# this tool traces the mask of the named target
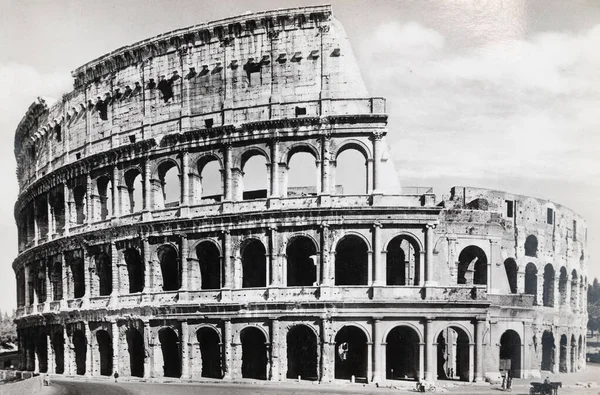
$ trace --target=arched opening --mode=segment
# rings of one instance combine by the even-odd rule
[[[287,286],[311,286],[315,284],[317,280],[316,265],[316,248],[312,240],[307,237],[299,236],[292,239],[288,244],[286,249],[287,267]]]
[[[263,380],[267,380],[267,365],[268,361],[266,341],[265,336],[261,330],[255,327],[247,327],[242,330],[240,334],[240,338],[242,346],[242,378],[250,378]]]
[[[386,281],[387,285],[418,285],[420,280],[419,278],[420,268],[420,252],[418,244],[411,238],[403,235],[394,237],[387,246],[386,261]]]
[[[70,264],[71,271],[73,279],[73,284],[74,298],[82,298],[85,294],[85,283],[83,263],[83,259],[79,257],[74,257]]]
[[[181,189],[179,169],[175,163],[171,161],[165,161],[158,166],[158,179],[159,193],[155,194],[156,198],[155,205],[156,208],[168,208],[177,207],[180,201]]]
[[[392,380],[419,380],[421,373],[419,370],[420,360],[420,342],[418,334],[413,328],[406,326],[397,326],[389,332],[386,338],[386,378]]]
[[[317,185],[317,180],[319,176],[318,169],[316,165],[316,160],[312,153],[299,148],[299,150],[293,153],[288,163],[287,178],[287,197],[314,196],[318,194]]]
[[[86,217],[86,206],[85,202],[86,198],[86,187],[80,185],[73,188],[73,197],[75,205],[76,224],[84,224]]]
[[[559,281],[559,285],[558,289],[559,295],[559,306],[563,306],[566,305],[568,299],[567,292],[567,287],[568,277],[566,268],[563,266],[560,270]]]
[[[507,330],[502,335],[500,339],[500,371],[510,371],[510,376],[513,378],[521,378],[521,340],[519,334],[513,330]]]
[[[163,284],[163,291],[172,291],[180,289],[181,285],[181,267],[179,261],[178,253],[173,246],[166,244],[159,247],[157,251],[157,255],[160,262]]]
[[[437,338],[437,374],[438,380],[448,380],[469,381],[470,376],[469,339],[468,335],[462,328],[456,327],[449,327],[440,332]]]
[[[514,259],[509,258],[504,261],[504,266],[511,293],[516,294],[517,292],[517,276],[518,270],[517,265]]]
[[[128,274],[129,286],[129,293],[133,293],[142,292],[144,288],[144,281],[145,271],[144,264],[141,258],[140,254],[138,250],[134,248],[129,248],[124,251],[124,257],[126,264]]]
[[[554,307],[554,290],[555,272],[553,267],[550,263],[545,266],[544,273],[543,296],[543,305],[549,307]]]
[[[535,264],[530,262],[526,265],[525,272],[525,281],[524,288],[525,294],[534,295],[537,297],[537,288],[538,272],[537,268]]]
[[[267,169],[267,165],[266,158],[259,154],[249,153],[247,158],[242,161],[242,180],[243,190],[242,199],[247,200],[265,198],[267,197],[267,192],[269,176]]]
[[[61,185],[50,192],[49,198],[49,202],[51,207],[54,226],[53,232],[62,235],[65,224],[65,201],[63,191],[65,186]]]
[[[300,378],[306,380],[318,380],[318,365],[317,338],[314,331],[305,325],[296,325],[289,330],[287,336],[287,378],[294,379]]]
[[[525,255],[531,257],[537,257],[538,242],[537,238],[533,235],[529,235],[526,239],[525,246]]]
[[[542,338],[542,352],[541,371],[552,371],[555,363],[554,358],[554,350],[555,348],[554,337],[551,331],[544,331]]]
[[[139,170],[135,169],[131,169],[125,173],[124,179],[127,190],[127,198],[122,201],[123,213],[125,215],[141,211],[143,208],[143,177]]]
[[[247,242],[242,251],[242,264],[243,274],[242,288],[266,287],[266,251],[264,245],[258,240],[253,239]]]
[[[196,251],[201,276],[201,289],[219,289],[221,286],[221,260],[220,253],[217,247],[213,242],[205,241],[198,244]]]
[[[364,154],[356,148],[351,147],[340,152],[337,157],[333,167],[335,179],[335,194],[342,195],[356,195],[368,193],[367,174],[367,167],[366,158]]]
[[[62,275],[63,277],[62,270],[62,264],[59,262],[54,262],[50,267],[50,278],[52,289],[53,296],[53,301],[58,301],[63,298]]]
[[[99,330],[96,334],[96,337],[98,348],[100,364],[100,375],[106,376],[110,376],[113,372],[113,352],[112,341],[111,337],[107,331],[103,330]]]
[[[144,367],[145,355],[144,340],[142,334],[135,328],[129,328],[126,333],[126,339],[128,348],[129,360],[131,376],[138,377],[144,377]]]
[[[570,363],[570,367],[569,371],[572,372],[576,372],[577,370],[577,354],[578,356],[577,347],[577,342],[574,334],[571,337]]]
[[[571,288],[570,301],[570,305],[573,310],[575,310],[578,308],[577,303],[577,299],[579,287],[578,280],[578,274],[575,268],[572,272],[571,277]]]
[[[47,350],[48,338],[46,332],[42,332],[38,335],[35,347],[36,351],[36,355],[38,360],[38,368],[40,373],[47,373],[48,369],[48,355]]]
[[[583,340],[583,336],[581,335],[580,334],[578,341],[578,352],[577,367],[577,371],[580,371],[581,369],[581,363],[583,362],[584,358]]]
[[[35,220],[37,227],[38,233],[38,237],[44,241],[48,235],[49,226],[48,209],[48,200],[47,195],[42,195],[35,198]]]
[[[353,235],[348,235],[338,242],[335,253],[335,285],[367,285],[368,281],[368,247],[364,240],[360,237]]]
[[[94,199],[94,221],[102,220],[103,221],[112,216],[112,183],[108,177],[104,176],[105,177],[99,177],[96,181],[96,189],[97,195],[93,197]]]
[[[197,339],[199,344],[201,360],[202,370],[201,376],[211,378],[222,378],[221,366],[220,343],[219,337],[217,333],[213,328],[204,327],[197,330]]]
[[[60,331],[55,333],[52,338],[52,344],[53,352],[55,359],[55,374],[64,374],[64,340],[62,328]]]
[[[223,190],[223,184],[220,164],[215,158],[211,158],[206,161],[199,162],[198,169],[199,179],[195,189],[196,195],[202,200],[208,200],[221,201]]]
[[[559,363],[559,371],[562,373],[566,373],[568,372],[567,349],[568,345],[568,341],[566,335],[562,335],[560,339]]]
[[[470,285],[474,284],[479,285],[487,285],[487,257],[484,251],[480,248],[476,246],[468,246],[462,250],[459,256],[458,273],[458,284],[465,284]]]
[[[96,270],[98,278],[99,286],[99,295],[102,296],[110,295],[112,291],[112,265],[110,257],[105,253],[100,253],[95,257]]]
[[[82,330],[75,330],[72,336],[75,355],[76,371],[76,375],[84,375],[86,372],[86,363],[87,347],[87,343],[85,335]]]
[[[178,336],[172,328],[161,328],[158,333],[163,357],[163,369],[164,377],[172,377],[179,378],[181,375],[180,342]]]
[[[354,326],[345,326],[337,332],[335,339],[335,379],[351,379],[353,375],[356,381],[367,382],[367,363],[368,359],[367,350],[367,337],[362,330]]]

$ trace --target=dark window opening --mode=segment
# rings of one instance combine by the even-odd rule
[[[208,129],[213,127],[214,121],[212,118],[209,118],[204,120],[205,128],[207,128]]]
[[[201,289],[219,289],[221,285],[221,262],[220,253],[216,245],[211,242],[206,241],[199,244],[196,249],[196,252],[199,264],[201,283]]]
[[[293,379],[310,380],[314,381],[318,380],[317,365],[318,367],[317,339],[315,333],[308,327],[304,325],[297,325],[290,329],[287,335],[287,373],[286,378]]]
[[[504,261],[505,270],[507,277],[508,281],[510,290],[510,292],[514,294],[517,293],[517,274],[518,270],[517,265],[514,259],[509,258]]]
[[[157,254],[160,264],[163,282],[162,291],[173,291],[181,288],[181,268],[177,251],[171,245],[164,245],[158,248]]]
[[[560,339],[559,361],[559,372],[562,373],[567,373],[568,371],[567,360],[567,351],[568,341],[566,335],[562,335]]]
[[[136,136],[134,135],[129,135],[129,139],[130,143],[135,143],[136,141]]]
[[[573,241],[577,241],[577,221],[575,220],[573,220]]]
[[[388,243],[386,258],[386,285],[419,285],[420,260],[420,252],[417,244],[405,236],[397,236]]]
[[[83,263],[83,258],[76,258],[72,260],[70,266],[71,270],[73,279],[73,283],[74,298],[82,298],[85,294],[85,281]]]
[[[38,336],[37,341],[35,347],[37,356],[38,364],[38,369],[40,373],[48,373],[48,337],[46,333],[42,332]]]
[[[525,272],[525,294],[533,295],[537,295],[537,285],[538,271],[536,265],[530,262],[526,265]]]
[[[54,128],[55,138],[57,142],[61,142],[62,140],[61,126],[58,123]]]
[[[261,242],[257,240],[252,240],[243,248],[242,259],[242,265],[243,275],[242,288],[262,287],[266,287],[266,252],[265,248]]]
[[[506,205],[506,214],[507,218],[513,218],[514,214],[514,201],[511,200],[507,200],[505,201]]]
[[[528,235],[526,239],[525,246],[525,255],[528,256],[533,257],[537,257],[538,241],[536,237],[532,235]]]
[[[107,120],[107,113],[108,107],[107,102],[103,101],[99,96],[95,105],[95,108],[101,120]]]
[[[135,249],[131,248],[124,251],[124,258],[127,266],[129,285],[129,293],[133,293],[142,292],[144,288],[144,275],[145,268],[141,258],[140,253]]]
[[[249,327],[242,330],[240,337],[242,348],[242,378],[251,378],[263,380],[267,380],[267,367],[268,359],[265,336],[260,329],[253,327]]]
[[[107,331],[101,330],[96,333],[96,339],[98,344],[98,348],[100,359],[100,375],[105,376],[110,376],[113,372],[113,353],[112,340],[110,336]]]
[[[87,343],[86,338],[84,333],[80,330],[75,330],[72,337],[73,339],[73,344],[75,352],[76,374],[79,375],[84,375],[86,372],[86,365]]]
[[[500,341],[500,349],[499,353],[500,363],[500,371],[506,370],[510,370],[510,376],[513,378],[521,378],[521,342],[519,334],[512,330],[508,330],[502,334]]]
[[[164,377],[172,377],[177,378],[181,377],[181,364],[180,353],[181,344],[175,331],[170,328],[164,328],[159,331],[159,339],[161,347],[163,359],[163,369]]]
[[[97,277],[98,275],[99,287],[99,296],[105,296],[110,295],[112,291],[112,265],[110,257],[105,253],[101,253],[95,258]]]
[[[386,349],[386,379],[391,380],[418,380],[420,376],[419,372],[420,350],[420,343],[418,334],[412,328],[405,326],[398,326],[390,331],[386,339],[387,346]],[[400,354],[403,357],[399,358]]]
[[[358,236],[351,235],[342,239],[337,245],[335,255],[335,285],[367,285],[368,279],[368,249],[366,243]]]
[[[554,269],[551,264],[547,264],[544,270],[543,296],[543,305],[549,307],[554,307],[554,289],[555,273]]]
[[[559,285],[558,289],[559,295],[559,306],[563,306],[567,304],[567,289],[568,277],[566,268],[563,266],[560,270],[559,281]]]
[[[306,237],[295,237],[288,245],[286,250],[287,262],[287,286],[311,286],[315,284],[317,275],[316,270],[316,248],[311,240]]]
[[[83,224],[86,218],[86,213],[85,215],[86,207],[85,203],[86,197],[86,188],[82,186],[78,186],[73,189],[73,195],[75,204],[76,216],[76,224]]]
[[[64,341],[62,327],[61,330],[55,333],[52,340],[53,353],[55,357],[55,374],[64,374]]]
[[[295,107],[295,115],[296,117],[304,115],[308,114],[307,113],[307,111],[305,107]]]
[[[143,336],[141,334],[138,330],[134,328],[130,328],[126,333],[126,337],[130,362],[130,370],[131,376],[138,377],[144,377],[144,368],[145,352]]]
[[[349,380],[353,375],[357,382],[367,383],[367,361],[369,357],[367,351],[367,338],[364,332],[359,328],[352,326],[344,326],[337,334],[335,338],[335,378]]]
[[[197,339],[199,344],[202,370],[201,371],[201,377],[222,379],[220,344],[219,337],[215,330],[207,327],[198,329],[197,334]]]
[[[553,224],[554,214],[554,212],[552,208],[547,208],[547,224]]]
[[[484,251],[480,248],[476,246],[469,246],[462,250],[459,256],[458,272],[458,276],[457,280],[458,284],[464,284],[469,285],[474,284],[479,285],[483,285],[487,284],[487,257]]]

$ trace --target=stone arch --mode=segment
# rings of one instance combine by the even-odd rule
[[[201,325],[196,332],[196,339],[198,343],[199,355],[201,362],[201,377],[214,378],[222,379],[221,358],[221,340],[219,332],[212,325]]]
[[[535,295],[537,299],[537,293],[538,271],[537,267],[533,262],[528,262],[525,268],[525,276],[524,293],[526,294]]]
[[[242,378],[250,378],[263,380],[267,380],[267,367],[268,361],[267,344],[268,340],[263,329],[256,326],[246,326],[241,330],[239,334],[242,351]]]
[[[181,199],[181,170],[178,162],[172,158],[164,158],[156,164],[152,173],[153,177],[151,178],[153,201],[153,207],[159,209],[167,207],[177,206]]]
[[[106,253],[102,252],[95,256],[96,276],[97,274],[99,288],[98,291],[98,295],[102,296],[106,296],[112,294],[112,264],[111,259]]]
[[[420,349],[421,337],[419,333],[413,326],[404,325],[400,324],[389,330],[385,338],[386,350],[386,379],[391,380],[404,380],[402,379],[417,380],[424,375],[420,370]]]
[[[320,192],[319,188],[321,176],[320,169],[317,163],[317,155],[309,149],[303,149],[301,145],[297,150],[293,151],[287,159],[287,163],[283,169],[283,187],[282,196],[288,197],[307,196],[315,196]]]
[[[302,324],[298,324],[290,327],[286,335],[287,357],[287,372],[286,377],[290,379],[295,379],[299,377],[308,380],[318,380],[318,336],[312,327]]]
[[[581,365],[584,360],[584,348],[583,337],[580,333],[578,340],[578,356],[577,371],[581,370],[582,365]]]
[[[48,373],[48,338],[47,334],[42,330],[37,336],[35,347],[36,356],[39,362],[38,367],[40,373]]]
[[[553,371],[555,363],[554,357],[554,353],[555,345],[554,336],[552,332],[548,330],[543,332],[542,339],[542,359],[540,369],[543,371]]]
[[[191,184],[191,188],[195,203],[205,199],[212,199],[220,201],[223,194],[223,171],[224,169],[223,162],[220,156],[212,152],[208,152],[202,154],[196,159],[192,174],[193,176]]]
[[[555,272],[552,264],[547,264],[544,269],[543,296],[543,306],[552,307],[554,306],[554,292]]]
[[[201,289],[221,289],[221,275],[222,271],[221,264],[221,251],[217,243],[210,239],[204,239],[196,244],[194,251],[195,250],[200,272]]]
[[[254,146],[246,149],[240,156],[239,162],[240,166],[235,169],[233,176],[237,179],[238,199],[248,200],[266,198],[269,190],[269,183],[270,175],[268,170],[268,166],[270,162],[270,157],[262,148]]]
[[[356,235],[358,234],[348,233],[337,242],[335,250],[335,285],[367,285],[368,279],[368,270],[369,246],[363,237]]]
[[[86,372],[86,364],[87,346],[87,342],[86,337],[83,331],[79,329],[73,331],[72,337],[72,341],[74,349],[76,370],[76,375],[84,375]]]
[[[360,152],[364,157],[366,161],[372,158],[371,149],[363,142],[359,140],[353,139],[347,139],[342,142],[336,147],[334,149],[331,156],[336,161],[339,155],[345,151],[350,149],[354,149]]]
[[[134,248],[127,248],[123,253],[123,254],[127,269],[129,284],[129,293],[135,293],[142,292],[144,288],[145,276],[145,267],[140,253],[138,249]]]
[[[572,309],[577,309],[578,307],[577,303],[578,297],[579,287],[578,278],[579,280],[578,274],[576,269],[573,269],[572,273],[571,274],[571,286],[570,305]]]
[[[562,266],[560,269],[558,289],[559,295],[559,306],[563,306],[567,304],[567,297],[568,299],[567,291],[567,287],[568,277],[566,267]]]
[[[109,333],[105,330],[97,330],[95,336],[96,334],[96,341],[98,349],[99,355],[100,371],[100,375],[106,376],[110,376],[113,372],[113,352],[112,339]]]
[[[312,238],[302,235],[295,235],[290,238],[286,244],[287,280],[287,286],[312,286],[317,280],[317,267],[316,263],[318,248],[315,242]]]
[[[504,332],[500,338],[500,351],[499,349],[500,370],[509,369],[512,378],[521,378],[521,352],[522,344],[520,335],[516,331],[509,329]]]
[[[525,256],[533,257],[537,257],[538,246],[538,242],[537,237],[533,235],[529,235],[526,239],[524,247],[525,249]]]
[[[56,331],[52,337],[52,346],[53,352],[55,359],[55,374],[63,374],[65,369],[64,368],[64,353],[65,349],[64,347],[65,341],[62,327],[60,330]]]
[[[367,362],[369,357],[367,353],[369,338],[368,332],[356,324],[346,324],[337,331],[335,337],[335,379],[350,379],[355,376],[356,381],[367,382]]]
[[[255,145],[244,148],[244,150],[237,155],[235,155],[233,159],[233,163],[232,167],[235,168],[243,169],[247,161],[254,156],[260,156],[264,157],[267,163],[271,163],[271,159],[269,153],[263,148]]]
[[[563,373],[567,373],[568,371],[567,348],[569,346],[567,336],[563,334],[560,338],[559,362],[559,372]]]
[[[125,170],[121,185],[125,185],[127,192],[127,198],[122,200],[121,204],[124,215],[142,211],[144,203],[143,188],[143,171],[138,167],[132,167]]]
[[[163,363],[163,373],[164,377],[173,377],[177,378],[181,377],[181,343],[177,334],[173,328],[169,327],[163,327],[158,332],[158,337],[162,351]]]
[[[110,175],[104,174],[99,176],[95,179],[93,184],[94,192],[91,197],[93,200],[94,221],[103,221],[112,216],[112,195],[111,190],[113,187]]]
[[[518,267],[516,262],[513,258],[509,258],[504,261],[504,266],[511,294],[516,294],[518,291],[517,287],[517,283]]]
[[[436,337],[437,351],[437,378],[440,380],[450,380],[469,381],[472,375],[470,368],[470,351],[471,337],[470,332],[461,325],[452,324],[439,331]]]
[[[487,284],[487,268],[488,260],[484,251],[479,246],[471,245],[464,248],[459,255],[458,274],[458,279],[457,277],[458,284],[468,284],[466,285],[474,284],[483,285]]]
[[[242,276],[242,288],[267,287],[266,279],[267,271],[266,249],[262,241],[255,238],[250,238],[243,241],[241,246]]]
[[[571,346],[570,353],[570,361],[569,372],[576,372],[577,370],[577,341],[574,333],[571,335],[570,348]]]
[[[330,169],[332,177],[333,194],[350,195],[361,195],[370,193],[371,188],[369,170],[370,172],[369,161],[371,157],[370,152],[361,142],[351,140],[343,143],[338,149],[333,156],[334,160],[330,164]],[[359,162],[361,158],[365,159],[363,163]]]
[[[289,166],[292,156],[297,153],[302,152],[310,154],[314,157],[315,161],[321,161],[320,156],[319,149],[312,144],[307,142],[296,142],[291,145],[281,153],[281,157],[286,165]]]
[[[50,265],[49,269],[50,281],[51,279],[52,293],[53,293],[52,298],[53,301],[60,301],[63,297],[63,293],[64,291],[62,285],[62,281],[63,273],[62,266],[61,262],[55,262]]]
[[[420,282],[419,273],[420,275],[421,255],[420,243],[413,237],[403,234],[396,236],[388,242],[386,249],[386,285],[418,285]]]
[[[163,291],[173,291],[181,288],[182,270],[177,249],[172,244],[168,243],[159,246],[156,253],[160,264],[162,279],[162,287]]]
[[[138,377],[144,377],[144,363],[146,356],[144,341],[143,336],[137,328],[133,327],[129,327],[126,332],[126,339],[128,348],[130,371],[131,376]]]
[[[75,207],[75,224],[83,224],[86,219],[87,212],[86,199],[87,191],[85,185],[76,185],[72,190],[72,194],[73,200]],[[33,226],[30,228],[33,229]]]

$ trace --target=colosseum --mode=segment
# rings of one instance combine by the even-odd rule
[[[333,17],[330,5],[254,13],[180,29],[115,50],[74,70],[74,88],[54,104],[40,99],[30,106],[15,132],[15,152],[20,193],[14,211],[18,229],[18,254],[13,264],[17,285],[17,321],[21,369],[60,375],[103,376],[118,372],[121,377],[284,381],[288,379],[327,382],[389,383],[394,380],[428,380],[483,381],[506,371],[520,378],[539,377],[542,371],[573,372],[585,368],[587,266],[585,221],[573,211],[549,201],[500,191],[458,186],[439,199],[431,189],[399,185],[387,144],[386,99],[369,96],[342,25]],[[361,191],[349,193],[336,179],[341,156],[360,155]],[[291,176],[296,165],[314,182],[302,187]],[[261,188],[251,188],[251,180],[260,180]]]

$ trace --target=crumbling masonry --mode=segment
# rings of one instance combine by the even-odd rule
[[[20,368],[66,375],[109,375],[118,370],[120,376],[235,379],[298,380],[378,382],[420,379],[478,381],[509,368],[514,377],[538,377],[542,370],[573,372],[585,367],[586,290],[587,286],[586,225],[580,216],[553,202],[495,191],[456,186],[449,197],[437,200],[429,189],[398,187],[386,144],[387,120],[384,98],[369,97],[344,32],[327,5],[251,14],[178,30],[119,49],[73,71],[74,89],[53,106],[41,100],[31,105],[16,131],[15,144],[20,192],[15,208],[20,253],[13,263],[17,284]],[[350,150],[364,157],[365,189],[359,194],[347,194],[336,180],[338,158]],[[315,174],[313,187],[297,188],[290,179],[294,155],[311,157],[306,168]],[[250,189],[247,162],[262,159],[266,189]]]

